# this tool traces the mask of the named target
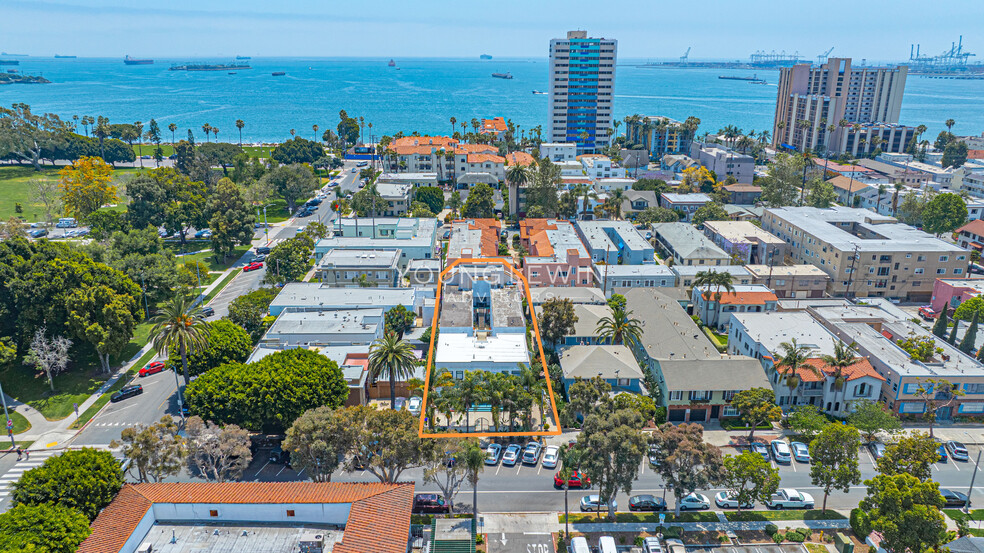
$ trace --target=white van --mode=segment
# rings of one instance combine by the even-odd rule
[[[644,553],[663,553],[663,550],[661,546],[658,538],[654,537],[648,537],[643,540]]]
[[[591,553],[591,551],[586,540],[583,536],[579,536],[572,538],[571,543],[571,553]]]
[[[77,227],[77,222],[75,218],[69,217],[64,217],[59,219],[58,223],[56,225],[57,228],[73,228]]]
[[[616,543],[614,538],[610,536],[603,536],[599,538],[599,553],[617,553]]]

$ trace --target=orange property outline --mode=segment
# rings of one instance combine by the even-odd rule
[[[440,273],[436,297],[432,328],[438,328],[443,281],[449,270],[462,263],[473,264],[488,264],[497,263],[504,266],[520,279],[523,285],[533,324],[534,334],[540,357],[551,405],[551,411],[555,425],[555,429],[550,431],[500,432],[480,432],[476,433],[446,432],[425,432],[425,422],[431,370],[433,369],[435,340],[438,333],[432,331],[428,354],[423,401],[421,408],[418,433],[421,438],[438,438],[531,436],[555,436],[561,434],[559,418],[539,329],[536,314],[533,308],[530,290],[527,279],[510,263],[502,259],[494,258],[483,259],[469,258],[461,258],[455,260]]]

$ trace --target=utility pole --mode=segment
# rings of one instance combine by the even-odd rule
[[[964,512],[969,514],[969,510],[971,503],[971,496],[977,471],[978,471],[981,458],[982,451],[979,450],[971,480],[967,495],[967,500],[964,507]]]
[[[267,206],[263,206],[264,229],[266,240],[266,244],[268,247],[270,242],[269,235],[269,227],[267,223]]]
[[[0,398],[2,401],[4,412],[7,422],[7,427],[8,435],[11,441],[11,448],[16,450],[16,443],[12,433],[12,421],[9,414],[5,396],[2,389],[2,384],[0,384]]]
[[[149,319],[149,308],[146,295],[146,287],[145,282],[144,275],[142,272],[141,277],[143,297],[145,306],[145,318]]]
[[[850,298],[850,292],[854,279],[854,272],[855,264],[858,259],[859,249],[859,245],[855,244],[854,250],[854,254],[852,259],[851,266],[847,288],[845,293],[845,297]]]
[[[182,422],[183,426],[185,422],[185,417],[183,407],[183,397],[179,380],[178,375],[178,367],[176,363],[173,368],[177,389],[178,396],[177,401]]]

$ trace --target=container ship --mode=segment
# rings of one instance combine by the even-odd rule
[[[19,65],[19,60],[0,60],[0,65]]]
[[[481,56],[480,54],[480,59],[485,60],[491,60],[493,57],[490,55],[486,54],[482,54]]]
[[[757,79],[757,75],[749,76],[725,76],[724,75],[717,77],[720,79],[729,80],[752,81],[759,81],[763,79]]]
[[[139,59],[133,58],[128,55],[124,59],[124,63],[127,65],[146,65],[153,64],[155,60],[149,59]]]
[[[251,57],[249,56],[239,56],[237,55],[235,59],[238,60],[251,60]]]
[[[513,77],[510,73],[506,72],[508,73],[492,73],[492,77],[496,78],[505,79],[513,79]]]
[[[59,55],[58,54],[54,55],[55,60],[56,59],[75,59],[78,57],[75,55]]]
[[[171,71],[225,71],[251,69],[250,65],[244,63],[236,64],[208,64],[197,63],[193,64],[172,65],[169,69]]]

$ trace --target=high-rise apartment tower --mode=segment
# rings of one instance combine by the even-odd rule
[[[617,44],[615,39],[589,38],[586,31],[569,31],[565,39],[554,39],[550,40],[549,65],[549,94],[548,98],[549,128],[548,136],[551,142],[571,142],[576,144],[578,153],[596,153],[610,144],[612,137],[612,106]]]

